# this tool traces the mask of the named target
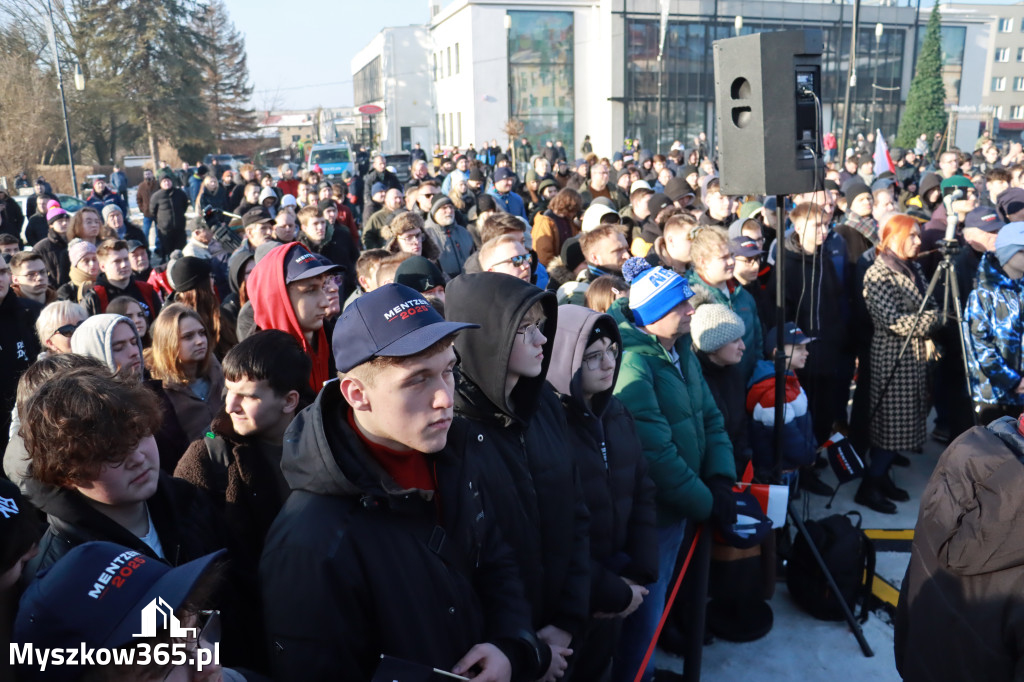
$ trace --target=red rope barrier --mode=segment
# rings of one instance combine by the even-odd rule
[[[649,645],[642,663],[633,682],[640,682],[652,656],[661,632],[666,622],[673,604],[676,598],[683,578],[688,568],[697,544],[704,528],[701,524],[697,529],[681,569],[666,603],[664,610],[652,640]]]

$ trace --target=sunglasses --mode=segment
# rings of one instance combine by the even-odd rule
[[[70,339],[75,331],[82,323],[76,324],[69,324],[63,325],[55,330],[51,337],[57,334],[64,336],[66,338]]]
[[[532,254],[528,253],[526,254],[518,255],[494,264],[495,265],[501,265],[506,263],[510,263],[515,267],[522,267],[525,265],[530,265],[532,262]]]

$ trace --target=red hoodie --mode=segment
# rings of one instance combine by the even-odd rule
[[[325,382],[329,380],[329,346],[323,327],[314,333],[314,347],[306,341],[290,302],[285,281],[285,260],[291,248],[297,246],[304,251],[309,251],[297,242],[276,247],[263,257],[252,271],[246,286],[253,309],[255,323],[260,330],[274,329],[283,331],[294,337],[313,361],[310,383],[313,392],[318,393]]]

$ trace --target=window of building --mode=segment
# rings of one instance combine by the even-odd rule
[[[1019,62],[1024,63],[1024,47],[1019,47],[1017,53],[1017,62]]]
[[[460,73],[460,58],[459,43],[456,43],[454,47],[455,47],[455,73],[458,74]]]
[[[534,11],[508,11],[509,22],[507,31],[511,108],[511,117],[524,123],[524,134],[538,150],[548,140],[561,140],[566,150],[574,150],[574,12]]]
[[[462,146],[462,129],[461,112],[456,112],[456,120],[457,140],[456,144],[460,147]]]
[[[1004,47],[1002,48],[996,48],[995,53],[995,62],[1009,62],[1009,48]]]
[[[452,51],[450,46],[446,49],[447,57],[447,75],[450,77],[452,74]]]
[[[1000,18],[998,24],[999,32],[1008,33],[1012,31],[1012,26],[1013,22],[1012,18]]]
[[[1014,91],[1020,92],[1024,91],[1024,77],[1015,77],[1013,83],[1013,87]]]
[[[444,145],[446,144],[445,135],[444,136],[445,130],[443,120],[443,114],[438,113],[436,119],[436,136],[439,144]]]
[[[1003,115],[1003,108],[1001,104],[993,108],[993,114],[994,118],[998,119],[1002,119]]]
[[[1016,119],[1024,119],[1024,105],[1016,105],[1011,108],[1011,118]]]
[[[1006,80],[1005,77],[993,77],[991,87],[992,91],[1000,92],[1005,91]]]
[[[454,121],[454,116],[451,112],[448,115],[448,134],[449,144],[455,144]]]
[[[432,54],[432,58],[433,80],[436,82],[438,79],[438,58],[436,52]]]
[[[381,69],[381,58],[378,56],[357,72],[353,77],[354,99],[357,106],[383,99],[383,81]]]

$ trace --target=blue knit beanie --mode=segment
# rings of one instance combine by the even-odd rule
[[[622,271],[625,278],[630,285],[629,306],[633,313],[637,325],[644,326],[658,321],[674,308],[694,295],[686,280],[671,270],[659,266],[653,267],[643,258],[635,257],[628,260],[623,264]]]

